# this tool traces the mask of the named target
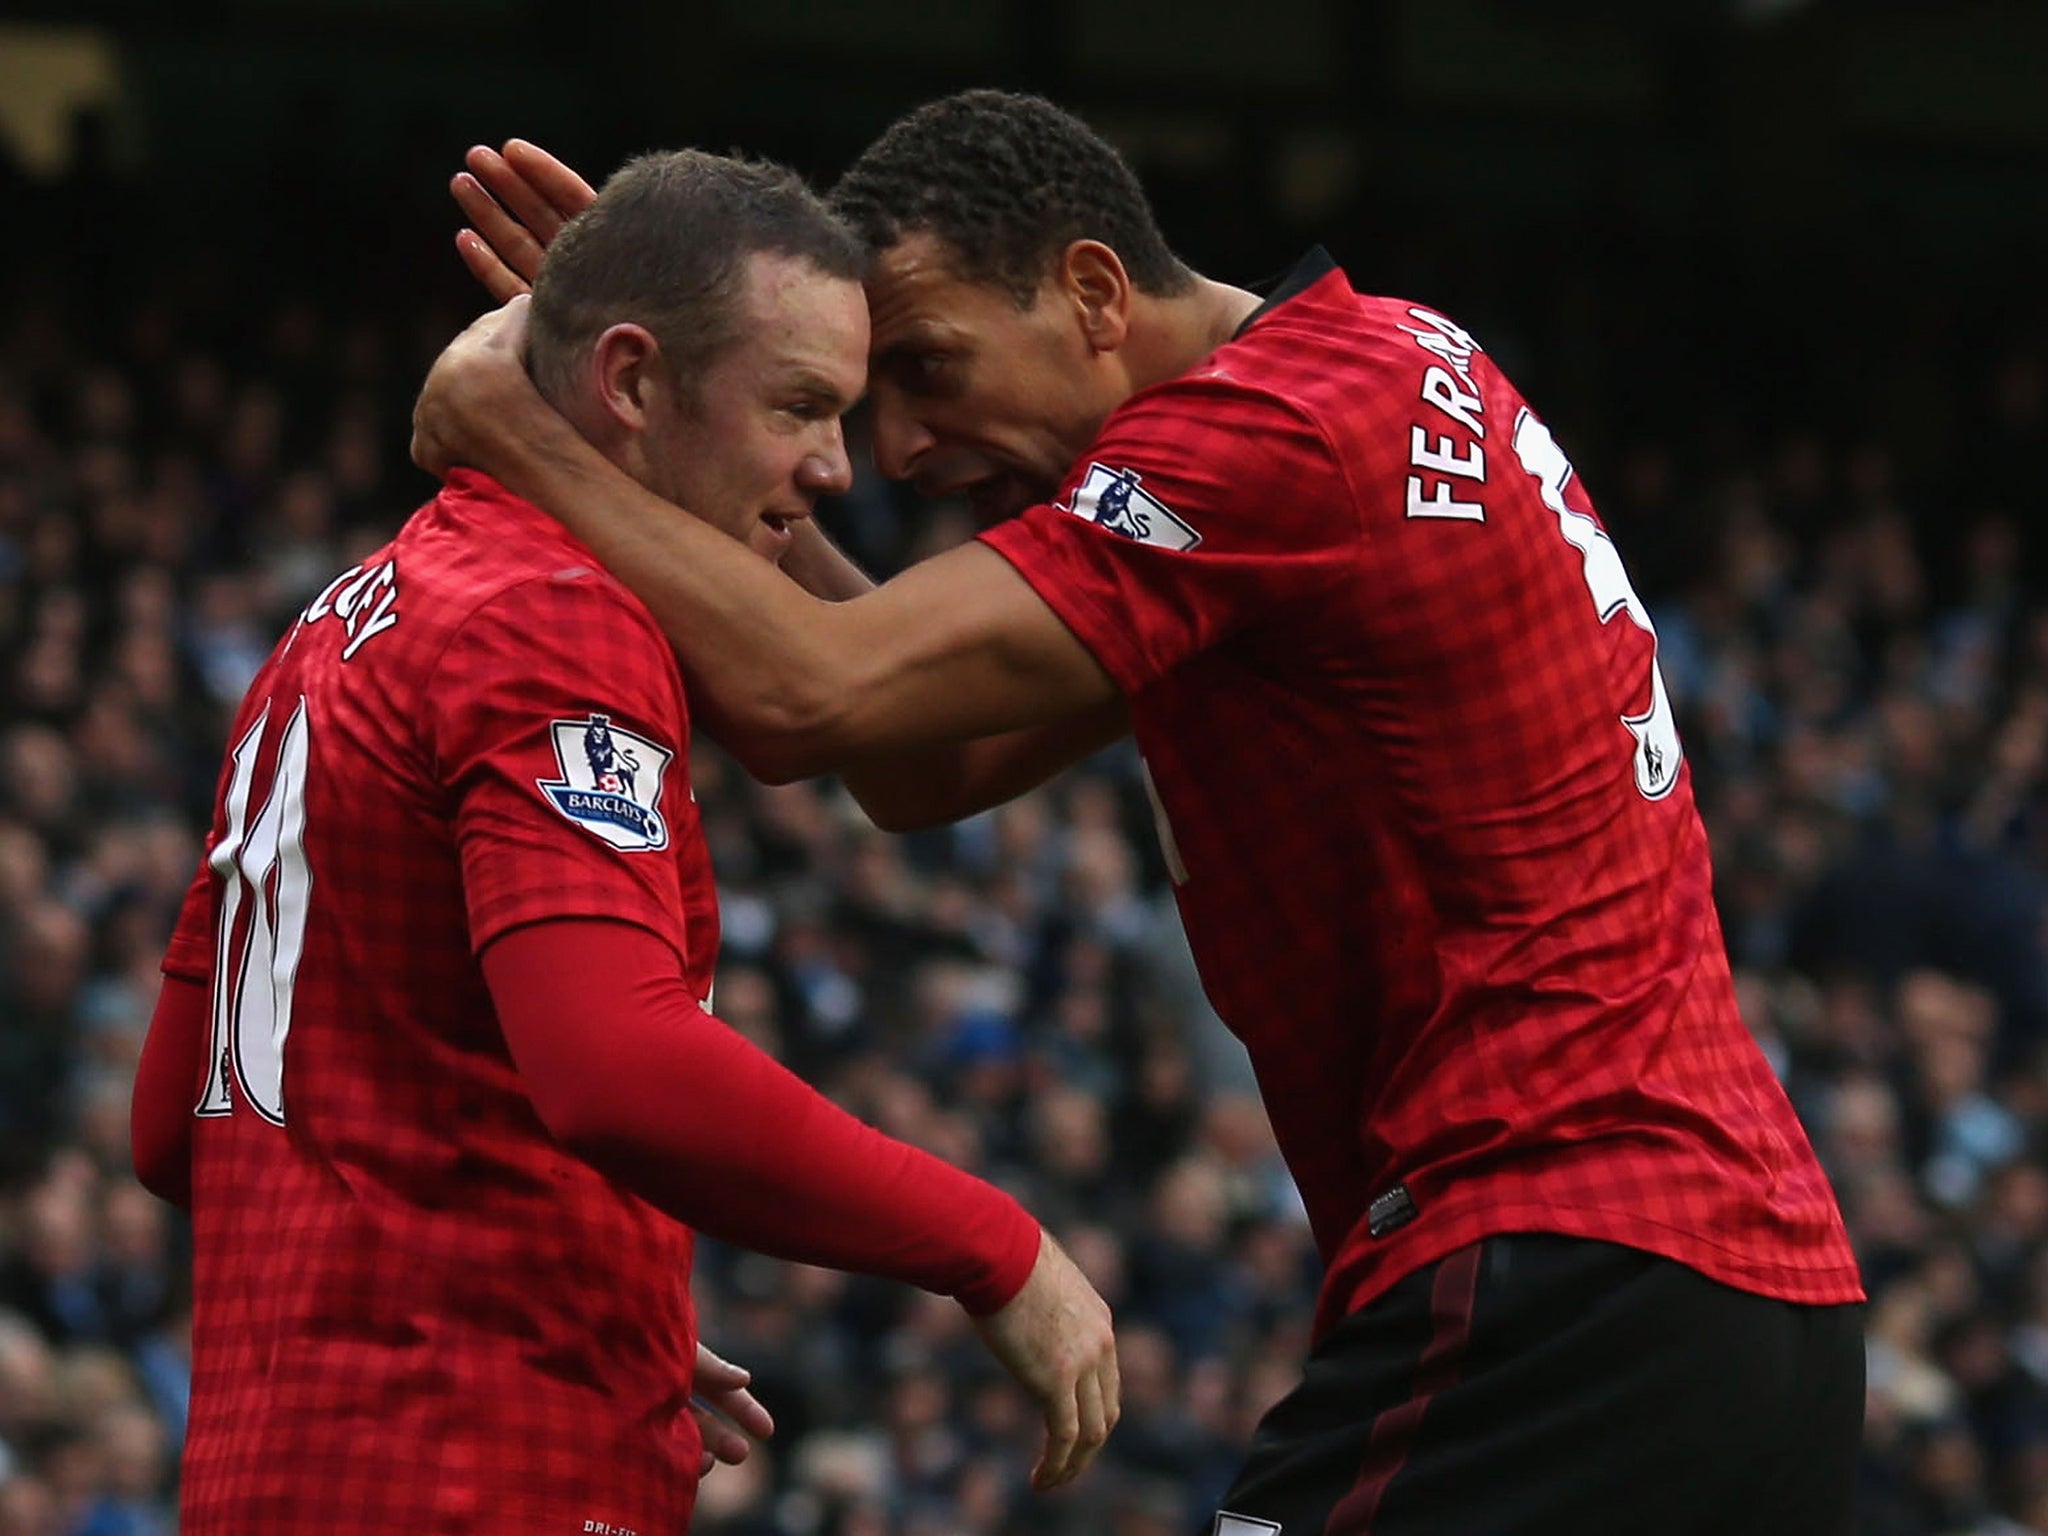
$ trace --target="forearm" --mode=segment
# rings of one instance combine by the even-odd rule
[[[783,573],[809,594],[829,602],[844,602],[874,590],[876,583],[819,528],[814,520],[803,520],[793,527],[791,545],[780,564]]]
[[[1128,709],[1120,699],[1043,727],[863,759],[842,767],[841,778],[871,820],[884,831],[903,832],[951,823],[1012,800],[1130,732]]]
[[[1128,709],[1120,698],[1100,708],[1036,728],[876,755],[847,763],[838,771],[846,786],[876,826],[895,833],[948,824],[1008,802],[1130,731]],[[845,601],[874,590],[874,582],[811,521],[800,524],[781,569],[805,590],[828,601]]]
[[[724,1241],[792,1260],[878,1275],[958,1297],[973,1311],[992,1312],[1020,1288],[1037,1256],[1038,1226],[1007,1195],[931,1156],[880,1134],[826,1100],[690,1000],[665,944],[648,932],[620,923],[564,920],[513,931],[487,949],[482,965],[513,1056],[545,1125],[577,1154],[680,1221]]]

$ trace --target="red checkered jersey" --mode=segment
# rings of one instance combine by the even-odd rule
[[[1811,1304],[1859,1299],[1859,1278],[1830,1189],[1786,1098],[1739,1017],[1712,897],[1707,845],[1656,664],[1652,624],[1563,453],[1490,358],[1450,319],[1400,300],[1358,295],[1319,252],[1234,338],[1186,375],[1133,396],[1108,421],[1060,496],[987,534],[1128,694],[1182,914],[1210,999],[1246,1044],[1328,1268],[1319,1319],[1324,1327],[1417,1267],[1491,1232],[1546,1231],[1612,1241],[1665,1255],[1737,1288]]]
[[[482,1532],[559,1536],[680,1531],[693,1497],[700,1438],[686,1405],[694,1358],[690,1232],[559,1147],[537,1119],[506,1050],[474,955],[502,932],[540,918],[599,917],[642,925],[672,944],[698,997],[709,995],[717,941],[716,893],[686,771],[688,727],[672,653],[644,609],[553,522],[480,476],[460,474],[385,547],[330,585],[303,614],[254,682],[231,730],[208,857],[164,966],[213,986],[213,1041],[193,1142],[195,1261],[194,1380],[182,1495],[186,1534]]]

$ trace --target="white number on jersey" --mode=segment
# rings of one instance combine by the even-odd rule
[[[1544,503],[1558,516],[1563,537],[1581,554],[1583,575],[1600,621],[1605,624],[1622,612],[1652,640],[1651,701],[1646,713],[1618,717],[1635,739],[1634,765],[1637,789],[1648,799],[1663,799],[1676,784],[1682,751],[1665,685],[1654,653],[1655,631],[1646,608],[1631,585],[1615,545],[1594,520],[1568,507],[1563,491],[1575,471],[1542,422],[1524,406],[1515,423],[1512,445],[1523,467],[1538,482]]]
[[[294,987],[305,936],[312,877],[304,851],[305,801],[309,738],[306,701],[302,696],[284,731],[269,791],[252,823],[248,814],[256,767],[270,712],[269,704],[233,751],[224,834],[208,861],[223,882],[215,953],[209,1074],[195,1113],[205,1117],[232,1112],[229,1060],[244,1101],[271,1124],[284,1124],[282,1089],[284,1044],[291,1025]],[[250,915],[237,947],[237,921],[246,903]]]

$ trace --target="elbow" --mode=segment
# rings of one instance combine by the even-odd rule
[[[620,1133],[613,1116],[608,1116],[601,1095],[577,1093],[558,1082],[543,1086],[540,1082],[528,1085],[533,1109],[550,1136],[561,1148],[576,1158],[607,1172],[620,1158]]]
[[[833,771],[854,755],[847,710],[843,706],[844,694],[825,687],[808,687],[760,703],[721,732],[725,744],[751,776],[768,785],[784,785]]]
[[[910,813],[904,808],[891,805],[886,801],[861,800],[856,797],[871,824],[880,831],[898,835],[924,830],[931,823]]]
[[[631,1165],[630,1159],[621,1153],[616,1133],[608,1135],[598,1127],[591,1125],[564,1126],[559,1130],[550,1122],[549,1129],[558,1145],[571,1157],[605,1175],[631,1186],[630,1177],[624,1177]]]
[[[643,1187],[649,1166],[667,1154],[664,1136],[681,1137],[681,1127],[665,1123],[658,1133],[630,1114],[622,1114],[616,1095],[598,1085],[568,1086],[558,1083],[537,1091],[538,1084],[530,1088],[534,1111],[553,1140],[564,1152],[631,1189]]]
[[[166,1139],[131,1134],[131,1160],[137,1181],[152,1194],[172,1205],[189,1210],[189,1146]]]
[[[644,1116],[621,1115],[614,1101],[564,1115],[543,1118],[552,1136],[566,1154],[689,1225],[700,1226],[699,1211],[691,1207],[686,1189],[700,1179],[713,1180],[722,1177],[721,1148],[703,1134],[682,1105],[670,1105],[672,1113],[653,1123]]]
[[[940,813],[911,795],[894,793],[891,789],[848,781],[848,788],[868,819],[878,830],[897,835],[920,831],[945,824],[956,818]]]
[[[138,1145],[133,1151],[132,1164],[136,1180],[150,1193],[161,1199],[169,1199],[169,1188],[168,1171],[158,1156]]]
[[[606,1126],[596,1114],[566,1116],[558,1113],[544,1113],[541,1119],[558,1146],[571,1157],[631,1189],[640,1170],[640,1159],[616,1126]]]
[[[814,766],[813,755],[805,750],[800,742],[773,739],[766,741],[754,741],[734,746],[734,752],[747,772],[760,783],[773,786],[786,785],[816,776],[827,770],[822,762]]]

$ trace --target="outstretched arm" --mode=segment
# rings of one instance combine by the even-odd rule
[[[956,1297],[973,1316],[986,1345],[1039,1402],[1048,1433],[1033,1482],[1043,1489],[1068,1481],[1087,1465],[1117,1418],[1118,1382],[1110,1311],[1065,1254],[1009,1196],[936,1158],[885,1136],[833,1105],[696,1005],[664,940],[630,923],[561,919],[517,927],[488,945],[480,959],[507,1045],[544,1125],[568,1149],[671,1216],[714,1237],[774,1255],[898,1279]]]

